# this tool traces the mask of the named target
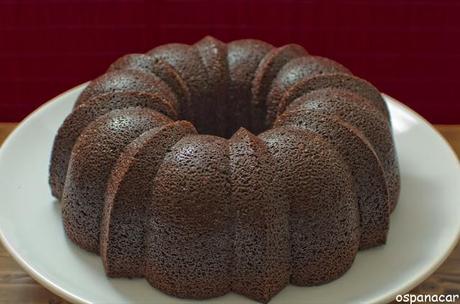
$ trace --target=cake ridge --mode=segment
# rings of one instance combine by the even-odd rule
[[[342,65],[332,60],[318,56],[308,55],[294,58],[285,64],[278,73],[272,83],[265,102],[266,112],[266,125],[269,126],[284,109],[283,106],[280,110],[280,105],[282,102],[285,94],[294,86],[302,80],[312,78],[316,76],[336,73],[345,74],[352,74],[349,70]]]
[[[229,85],[230,79],[227,57],[227,46],[221,41],[210,36],[207,36],[202,39],[193,45],[198,51],[200,59],[205,67],[207,74],[209,83],[211,87],[211,93],[208,97],[207,106],[208,110],[206,115],[214,118],[210,123],[210,125],[214,125],[215,130],[213,135],[224,134],[227,128],[226,115],[226,110],[228,106],[227,89]]]
[[[265,56],[259,63],[253,82],[252,92],[253,96],[252,102],[257,105],[262,103],[266,99],[271,83],[282,68],[286,64],[290,61],[298,57],[309,56],[308,52],[301,46],[296,44],[288,44],[281,47],[275,48],[265,55]],[[268,87],[264,88],[257,87],[263,82],[267,82]],[[286,58],[282,58],[283,54]],[[275,61],[279,59],[279,63]],[[269,65],[274,65],[274,67]]]
[[[116,70],[104,74],[93,80],[90,83],[80,94],[73,108],[79,107],[78,106],[95,95],[100,94],[114,92],[124,91],[127,89],[150,93],[159,93],[165,95],[163,96],[175,105],[177,102],[175,95],[167,84],[156,75],[147,73],[137,70]]]
[[[358,249],[360,234],[357,204],[350,182],[348,168],[343,162],[341,156],[325,138],[308,130],[291,126],[280,126],[264,132],[260,136],[268,145],[271,153],[277,160],[277,169],[276,179],[287,188],[278,188],[282,199],[289,202],[289,229],[291,251],[290,260],[291,268],[290,283],[295,285],[306,286],[316,285],[338,277],[351,266]],[[301,154],[305,158],[311,158],[312,162],[303,162],[299,160]],[[338,244],[340,239],[348,245],[343,248],[334,244]],[[287,152],[294,147],[298,147],[294,153]],[[341,260],[335,264],[333,257]],[[328,208],[323,209],[322,204],[327,204]],[[283,170],[279,168],[289,168],[290,170]],[[324,160],[321,156],[328,156]],[[329,252],[323,252],[328,248]]]
[[[207,84],[206,69],[204,65],[201,61],[197,50],[191,45],[180,43],[170,43],[164,45],[158,46],[147,52],[149,56],[163,60],[170,64],[178,73],[185,82],[191,94],[191,100],[190,104],[184,106],[182,116],[183,118],[192,122],[200,132],[207,131],[207,127],[204,123],[203,127],[198,119],[198,115],[202,114],[203,108],[202,102],[205,98],[208,91]]]
[[[122,92],[118,92],[98,94],[90,98],[83,102],[70,113],[64,121],[59,129],[54,141],[51,156],[51,160],[49,170],[49,181],[53,195],[57,198],[61,198],[63,190],[70,158],[72,150],[78,138],[85,128],[93,121],[112,110],[130,107],[140,106],[158,111],[173,119],[177,119],[177,114],[173,107],[162,95],[131,91],[126,91]]]
[[[92,252],[99,252],[99,232],[106,184],[110,171],[118,156],[119,151],[134,138],[149,129],[170,122],[169,118],[155,111],[139,107],[132,107],[119,110],[113,110],[92,122],[79,137],[72,151],[62,198],[62,213],[65,231],[70,238],[81,247]],[[95,148],[102,145],[103,149]]]
[[[173,67],[168,63],[158,58],[154,58],[145,54],[129,54],[121,57],[109,66],[107,72],[118,70],[124,70],[128,69],[139,70],[147,73],[151,73],[162,79],[173,91],[176,95],[179,102],[175,103],[176,110],[180,112],[180,103],[190,103],[190,93],[184,81]]]
[[[392,211],[396,204],[399,195],[400,183],[400,179],[397,165],[398,161],[396,153],[394,149],[394,143],[391,134],[391,127],[389,123],[382,113],[373,107],[368,106],[368,99],[362,97],[350,91],[343,91],[329,88],[313,91],[294,100],[288,107],[289,109],[301,108],[307,110],[318,111],[329,114],[333,114],[357,128],[369,142],[381,161],[390,195],[389,201]]]
[[[390,202],[387,181],[386,181],[382,164],[374,150],[367,139],[362,132],[347,122],[336,116],[327,115],[322,113],[309,110],[294,109],[289,112],[282,115],[277,121],[275,127],[286,126],[286,125],[306,129],[318,134],[329,141],[342,156],[347,164],[353,179],[353,185],[358,196],[358,203],[360,210],[361,237],[360,248],[365,249],[386,243],[386,237],[389,225]],[[355,157],[354,153],[358,153],[359,157]]]
[[[241,128],[229,139],[231,178],[231,203],[236,212],[234,242],[234,253],[236,260],[232,274],[233,278],[232,290],[261,302],[266,302],[287,284],[289,280],[289,244],[287,240],[287,211],[280,208],[274,198],[272,191],[268,190],[272,188],[274,170],[273,161],[264,142],[245,128]],[[258,234],[257,238],[253,237],[253,233]],[[274,221],[281,226],[273,225]],[[254,274],[261,274],[260,278]],[[256,232],[261,228],[262,232]]]
[[[226,137],[229,137],[237,131],[241,126],[251,130],[258,129],[256,118],[259,114],[260,110],[251,103],[252,95],[252,82],[255,76],[256,71],[260,62],[270,50],[274,48],[272,45],[257,39],[239,39],[231,42],[227,44],[228,51],[227,56],[230,78],[230,83],[228,91],[229,97],[229,118],[231,127],[227,130]]]
[[[291,102],[297,98],[310,91],[326,87],[330,87],[345,86],[345,89],[352,91],[375,103],[375,107],[385,115],[385,117],[389,118],[389,110],[383,98],[378,90],[371,84],[363,79],[354,76],[341,73],[332,73],[330,74],[320,75],[302,79],[285,92],[278,106],[278,113],[282,113]],[[332,84],[327,83],[328,79]]]
[[[265,121],[266,106],[267,106],[265,101],[268,95],[272,84],[279,71],[290,61],[296,58],[309,55],[307,51],[302,47],[296,44],[288,44],[278,48],[274,48],[264,56],[264,57],[259,63],[252,82],[251,93],[252,95],[251,102],[256,109],[260,109],[261,114],[262,125],[256,128],[254,132],[258,133],[273,123],[270,121]]]
[[[108,181],[101,228],[101,241],[100,252],[107,274],[111,276],[145,277],[145,234],[149,232],[145,228],[145,210],[150,202],[148,200],[152,188],[149,181],[153,180],[164,156],[173,145],[184,136],[196,132],[192,124],[186,121],[176,121],[146,131],[124,148],[120,155]],[[116,226],[127,226],[131,228],[123,228],[127,235],[117,233]],[[121,242],[129,245],[120,249],[111,243]],[[141,221],[133,223],[129,222],[129,216]],[[136,211],[137,216],[130,214],[130,210]],[[117,212],[117,208],[126,210]]]

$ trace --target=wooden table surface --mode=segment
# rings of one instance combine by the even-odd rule
[[[54,304],[67,302],[54,295],[36,282],[26,274],[0,244],[0,303],[45,303]],[[456,248],[438,270],[411,292],[417,294],[460,294],[460,244],[457,244]],[[437,125],[435,126],[446,139],[454,149],[460,159],[460,125]],[[13,128],[17,125],[13,123],[0,123],[0,145]]]

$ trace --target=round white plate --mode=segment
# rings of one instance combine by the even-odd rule
[[[391,301],[396,295],[407,292],[436,270],[456,244],[460,230],[460,171],[458,159],[443,138],[420,116],[390,97],[385,97],[389,105],[402,175],[402,190],[398,207],[391,216],[391,227],[386,245],[360,252],[350,270],[342,277],[328,284],[316,287],[288,287],[272,299],[271,303],[336,303],[357,302],[374,303]],[[33,277],[51,291],[72,302],[93,303],[190,303],[194,302],[170,297],[152,288],[142,279],[107,279],[100,258],[78,248],[66,238],[62,227],[59,204],[52,198],[48,184],[48,170],[51,147],[58,128],[70,110],[84,84],[57,97],[41,107],[22,122],[6,141],[0,151],[0,235],[5,247],[22,267]],[[234,293],[207,301],[214,303],[247,303],[253,302]]]

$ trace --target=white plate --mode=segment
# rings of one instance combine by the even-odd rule
[[[391,227],[386,245],[359,253],[351,269],[339,279],[323,286],[306,288],[289,286],[274,298],[270,303],[311,303],[358,302],[373,303],[390,301],[398,294],[405,293],[431,274],[443,261],[456,244],[460,230],[460,173],[458,159],[443,138],[420,116],[390,97],[386,97],[392,117],[397,151],[399,155],[402,178],[402,190],[398,207],[391,217]],[[109,279],[105,276],[100,258],[78,248],[65,237],[61,221],[59,205],[51,196],[48,184],[48,168],[51,149],[55,133],[85,85],[81,85],[57,97],[40,108],[23,121],[5,142],[0,152],[0,236],[6,248],[21,266],[33,277],[51,291],[72,302],[123,303],[190,303],[194,302],[170,297],[152,288],[142,279]],[[229,294],[223,297],[209,300],[213,303],[246,303],[252,301],[234,294]]]

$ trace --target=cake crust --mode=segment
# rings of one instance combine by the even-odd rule
[[[330,59],[310,54],[301,46],[292,43],[278,47],[257,39],[243,39],[226,43],[207,35],[195,44],[170,43],[156,47],[145,54],[128,54],[117,59],[104,74],[91,81],[81,94],[56,135],[51,157],[49,181],[52,193],[61,203],[64,230],[69,239],[82,248],[100,255],[107,275],[111,277],[145,278],[149,284],[166,294],[182,298],[207,299],[233,292],[263,303],[270,301],[288,284],[307,286],[323,284],[340,277],[350,268],[358,251],[386,243],[390,213],[396,207],[400,186],[399,169],[388,108],[380,92],[370,83],[354,75],[344,66]]]

